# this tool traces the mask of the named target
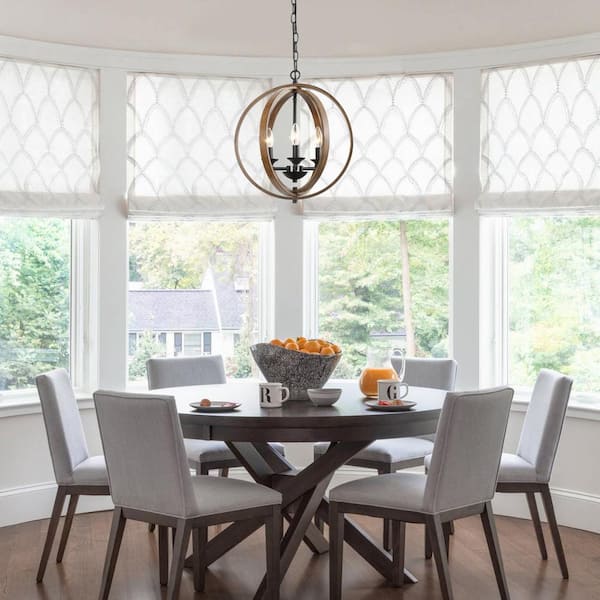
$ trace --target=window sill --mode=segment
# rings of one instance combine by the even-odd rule
[[[26,392],[13,395],[0,396],[0,418],[12,417],[33,414],[41,414],[41,408],[37,392],[31,391],[30,393]],[[80,410],[84,410],[93,408],[93,400],[90,392],[77,392],[76,395],[78,405]]]
[[[600,401],[582,401],[575,398],[571,398],[567,410],[567,418],[574,419],[580,419],[600,421]],[[530,391],[516,389],[512,407],[513,412],[526,412],[529,404]]]

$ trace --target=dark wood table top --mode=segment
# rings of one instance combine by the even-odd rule
[[[259,404],[259,384],[255,382],[236,382],[224,384],[167,388],[153,392],[174,396],[177,402],[180,419],[185,437],[231,441],[278,441],[301,442],[359,440],[370,440],[421,435],[434,433],[446,392],[442,390],[411,387],[405,400],[418,403],[412,410],[405,412],[380,412],[369,409],[365,404],[366,399],[360,391],[357,382],[349,381],[332,383],[327,387],[342,387],[342,395],[335,405],[328,407],[317,407],[306,401],[288,401],[280,408],[262,409]],[[204,399],[241,402],[241,406],[235,412],[217,413],[200,413],[191,408],[188,403]]]

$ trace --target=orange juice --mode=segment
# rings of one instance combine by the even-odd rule
[[[377,384],[378,380],[387,379],[398,379],[396,371],[391,366],[388,368],[382,368],[368,367],[363,370],[360,376],[359,383],[360,390],[365,396],[372,397],[376,397],[378,394],[378,388]]]

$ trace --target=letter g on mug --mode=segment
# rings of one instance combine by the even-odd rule
[[[378,400],[394,401],[398,401],[407,396],[408,392],[408,386],[405,382],[400,382],[397,380],[388,379],[384,380],[378,380]]]

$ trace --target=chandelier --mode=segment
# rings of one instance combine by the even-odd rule
[[[255,98],[243,111],[237,125],[234,139],[236,159],[244,175],[256,188],[269,195],[280,198],[289,199],[296,203],[298,199],[313,197],[325,192],[339,181],[349,165],[353,148],[353,138],[351,124],[342,106],[331,93],[314,85],[299,83],[301,73],[298,69],[298,43],[299,37],[297,29],[296,0],[291,0],[292,50],[293,69],[290,73],[291,83],[272,88]],[[251,111],[263,105],[258,130],[258,143],[261,162],[267,181],[265,185],[261,185],[250,174],[240,153],[240,132]],[[332,110],[337,110],[348,141],[347,153],[340,169],[328,169],[327,180],[316,186],[323,178],[331,150],[330,128],[328,115],[324,107],[324,102],[331,104]],[[284,138],[283,158],[279,155]],[[288,128],[281,124],[281,120],[287,120]],[[301,118],[309,122],[301,125]],[[288,137],[286,141],[284,133],[287,128]]]

